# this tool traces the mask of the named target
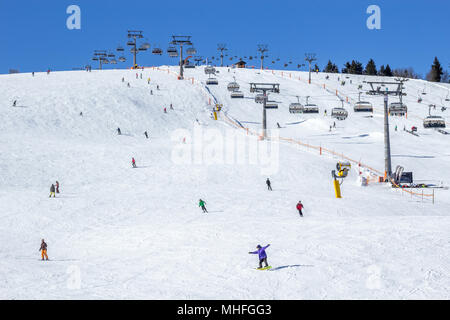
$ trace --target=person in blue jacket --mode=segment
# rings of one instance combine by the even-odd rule
[[[261,247],[261,245],[256,246],[257,250],[252,252],[249,252],[249,254],[258,254],[259,258],[259,268],[262,268],[262,264],[263,262],[265,263],[265,267],[268,267],[267,259],[267,255],[265,251],[270,245],[269,243],[267,246],[263,247]]]

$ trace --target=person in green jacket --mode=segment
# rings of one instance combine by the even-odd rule
[[[199,199],[199,207],[201,207],[203,211],[203,213],[208,213],[208,212],[205,206],[206,204],[206,202],[201,199]]]

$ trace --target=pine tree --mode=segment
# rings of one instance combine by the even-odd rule
[[[384,65],[381,65],[380,69],[379,70],[378,75],[383,76],[385,75],[385,69]]]
[[[384,75],[388,77],[392,77],[393,75],[392,71],[389,65],[390,64],[387,64],[385,69],[384,71]]]
[[[329,60],[326,66],[323,70],[323,72],[330,73],[339,73],[339,70],[337,66],[330,61],[332,60]]]
[[[373,59],[370,59],[366,66],[365,71],[366,74],[369,75],[377,75],[377,71],[375,63]]]
[[[441,81],[441,77],[443,74],[443,70],[437,57],[435,57],[431,70],[429,74],[429,79],[427,80],[434,82],[439,82]]]

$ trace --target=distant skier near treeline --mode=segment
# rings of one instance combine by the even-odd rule
[[[257,245],[257,250],[252,252],[249,252],[249,254],[258,254],[259,260],[259,266],[260,270],[262,268],[262,264],[263,262],[265,263],[265,267],[268,267],[267,256],[265,249],[267,249],[270,245],[269,243],[267,246],[263,247],[260,246],[262,245]]]
[[[41,243],[41,245],[39,251],[41,251],[41,256],[42,260],[44,260],[44,256],[46,260],[50,260],[48,259],[47,250],[47,245],[43,238],[42,240]]]
[[[272,191],[271,183],[268,177],[266,181],[266,182],[268,189],[268,190]]]
[[[299,201],[296,206],[296,207],[298,211],[300,216],[303,217],[302,210],[304,207],[302,203],[300,202],[302,201]]]
[[[55,196],[55,187],[53,183],[50,188],[50,193],[49,197],[51,197],[53,195],[54,198]]]
[[[206,204],[206,202],[201,199],[199,199],[199,207],[201,207],[203,211],[203,213],[208,213],[208,212],[205,206]]]

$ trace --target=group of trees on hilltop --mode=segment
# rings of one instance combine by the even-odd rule
[[[404,68],[392,69],[389,64],[383,65],[378,69],[373,59],[370,59],[364,67],[362,63],[356,60],[352,60],[351,62],[346,62],[341,70],[342,73],[365,75],[393,76],[400,77],[419,79],[420,75],[415,72],[413,68]],[[448,72],[443,70],[437,57],[436,56],[429,72],[426,76],[427,81],[439,82],[450,82],[450,76]],[[339,73],[339,69],[336,64],[329,60],[322,72],[331,73]],[[316,67],[318,69],[317,64]]]

